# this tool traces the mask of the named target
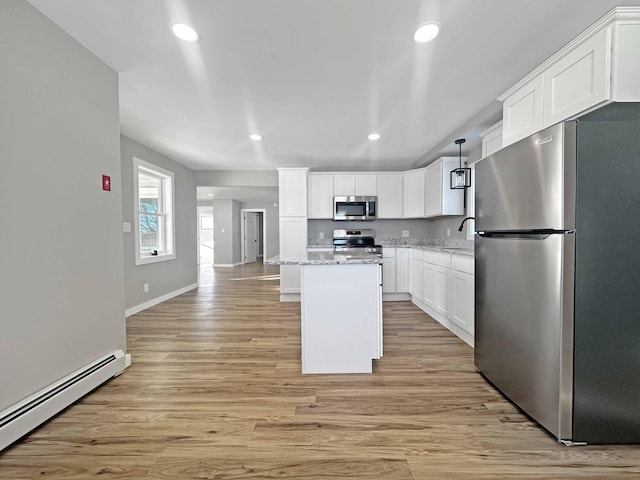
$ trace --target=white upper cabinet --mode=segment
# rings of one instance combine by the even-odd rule
[[[503,103],[503,145],[506,146],[545,128],[611,102],[640,102],[640,6],[623,6],[614,9],[560,50],[499,98]]]
[[[378,199],[377,210],[377,218],[384,219],[402,218],[403,214],[403,175],[400,173],[381,173],[377,175],[377,195]]]
[[[542,129],[543,125],[543,76],[539,75],[505,99],[503,105],[503,142],[505,146],[530,135]]]
[[[426,167],[425,174],[425,187],[426,191],[425,212],[425,216],[429,217],[451,215],[464,215],[464,191],[460,189],[450,189],[450,172],[459,166],[459,159],[456,157],[442,157]]]
[[[503,146],[503,122],[500,121],[481,133],[482,141],[482,159],[500,150]]]
[[[334,196],[352,196],[356,195],[356,174],[334,174]]]
[[[307,182],[308,168],[281,168],[279,171],[279,198],[280,206],[279,211],[280,217],[307,217]]]
[[[403,218],[417,218],[424,217],[425,209],[425,169],[419,169],[414,171],[403,173],[403,188],[404,192],[403,213]]]
[[[609,99],[611,90],[610,85],[611,59],[611,29],[607,28],[580,44],[549,67],[543,74],[544,82],[544,125],[552,125],[572,116]]]
[[[334,174],[334,195],[339,196],[377,196],[376,173],[364,173],[362,174]]]
[[[333,213],[334,179],[334,174],[322,173],[309,173],[309,202],[308,209],[309,213],[308,217],[311,219],[333,219]]]
[[[360,196],[377,196],[377,178],[376,174],[373,173],[369,174],[357,174],[355,177],[355,195]]]

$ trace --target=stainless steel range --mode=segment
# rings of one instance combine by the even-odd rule
[[[337,229],[333,231],[333,238],[334,252],[338,253],[357,254],[367,253],[382,256],[382,246],[375,244],[375,231],[372,229],[360,229],[356,230],[350,229]]]

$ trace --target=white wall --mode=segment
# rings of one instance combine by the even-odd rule
[[[121,226],[122,216],[119,141],[118,82],[117,74],[24,0],[1,0],[0,6],[0,319],[2,330],[0,337],[0,411],[114,349],[126,350]],[[101,190],[102,175],[109,175],[112,181],[111,192]]]
[[[121,136],[121,152],[123,199],[122,211],[123,221],[132,223],[132,231],[124,234],[124,260],[126,309],[129,309],[196,284],[197,280],[197,213],[196,190],[193,171],[147,147],[125,136]],[[134,216],[133,157],[137,157],[174,173],[175,205],[175,239],[176,259],[143,265],[135,265],[135,236],[133,230],[135,226]],[[145,294],[143,286],[145,282],[149,284],[149,292]]]

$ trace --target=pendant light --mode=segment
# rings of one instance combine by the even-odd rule
[[[466,189],[471,187],[471,168],[462,168],[462,159],[461,152],[462,144],[466,142],[466,139],[463,138],[455,140],[455,144],[459,145],[459,167],[454,169],[450,173],[450,189]]]

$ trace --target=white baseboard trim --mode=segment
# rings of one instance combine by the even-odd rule
[[[422,310],[446,328],[474,349],[474,336],[464,330],[456,324],[445,317],[440,313],[436,311],[415,297],[411,295],[411,301]]]
[[[299,293],[281,293],[280,296],[280,302],[301,302],[301,294]]]
[[[384,293],[383,291],[382,298],[383,302],[390,301],[407,301],[411,299],[410,294],[408,293]]]
[[[192,290],[198,287],[198,283],[195,283],[179,289],[160,296],[138,305],[125,310],[125,317],[128,317],[175,297],[182,294]]]
[[[232,268],[244,264],[241,262],[235,262],[237,263],[229,264],[213,264],[213,267],[217,267]]]

